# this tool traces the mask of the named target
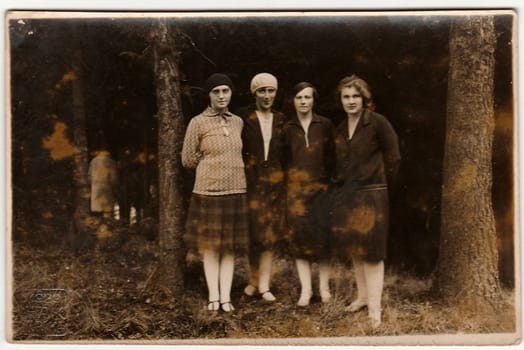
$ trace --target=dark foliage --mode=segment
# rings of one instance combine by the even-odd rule
[[[411,16],[238,17],[228,18],[216,16],[205,19],[193,17],[173,18],[169,24],[182,45],[180,54],[182,101],[186,121],[203,109],[206,99],[200,88],[210,72],[225,72],[232,76],[236,86],[232,110],[252,102],[248,87],[251,76],[262,71],[271,72],[279,78],[280,87],[277,104],[280,109],[288,111],[287,92],[298,81],[309,81],[316,85],[321,95],[316,110],[338,123],[342,118],[334,93],[338,79],[354,72],[368,81],[372,87],[377,111],[387,116],[399,134],[403,159],[398,183],[391,191],[392,220],[389,247],[389,263],[424,274],[432,272],[438,251],[441,173],[445,128],[449,18],[445,16]],[[157,124],[150,44],[153,19],[106,19],[87,20],[27,20],[10,22],[11,60],[13,239],[34,243],[59,242],[70,228],[71,202],[71,157],[55,158],[43,144],[54,132],[58,122],[66,125],[65,137],[71,140],[71,83],[72,42],[80,38],[70,36],[72,25],[83,39],[83,67],[86,73],[87,140],[90,151],[107,142],[120,167],[121,180],[120,197],[123,218],[128,218],[127,210],[132,206],[145,216],[155,218],[157,213]],[[500,249],[502,279],[510,285],[513,281],[513,114],[511,17],[499,16],[495,24],[498,38],[495,92],[496,112],[493,195]]]

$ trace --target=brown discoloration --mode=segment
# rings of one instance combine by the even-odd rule
[[[467,191],[474,184],[471,180],[477,178],[477,174],[478,170],[476,165],[471,161],[464,160],[462,165],[459,170],[451,180],[451,188],[460,191]]]
[[[373,228],[375,224],[376,217],[376,213],[374,207],[368,206],[362,205],[361,207],[355,208],[347,218],[347,225],[353,230],[361,234],[366,234],[370,232]]]
[[[295,200],[290,202],[288,206],[289,213],[293,215],[302,216],[306,214],[306,208],[303,202],[301,201]]]
[[[52,212],[50,211],[45,211],[41,214],[42,216],[42,218],[46,219],[50,219],[54,218],[54,216]]]
[[[269,182],[272,184],[278,184],[282,182],[284,178],[284,173],[282,172],[272,172],[269,178]]]
[[[77,75],[74,70],[72,70],[67,72],[63,75],[61,80],[55,84],[55,88],[58,90],[62,89],[64,85],[65,85],[70,82],[74,81],[77,77]]]
[[[135,161],[143,165],[144,163],[145,165],[147,161],[151,161],[156,159],[155,155],[150,153],[146,155],[146,153],[145,152],[141,152],[139,153],[138,153],[135,159]]]
[[[61,122],[56,122],[54,126],[54,132],[50,137],[46,138],[42,141],[42,148],[49,150],[51,156],[53,160],[62,160],[70,157],[74,155],[77,151],[77,150],[67,137],[66,133],[67,127],[65,123]]]
[[[255,210],[260,208],[260,202],[257,200],[250,200],[249,203],[249,208]]]

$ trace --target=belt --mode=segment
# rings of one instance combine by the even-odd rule
[[[371,191],[382,190],[386,190],[388,189],[387,184],[373,184],[371,185],[366,185],[359,188],[358,191]]]

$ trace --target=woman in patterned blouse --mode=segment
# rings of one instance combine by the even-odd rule
[[[227,111],[232,94],[232,81],[228,76],[221,74],[212,74],[206,82],[206,91],[209,95],[210,105],[200,114],[191,119],[186,132],[182,153],[182,163],[184,167],[196,170],[194,186],[190,202],[186,226],[186,237],[191,246],[196,247],[203,258],[204,272],[209,294],[208,310],[215,311],[220,308],[227,313],[234,310],[230,295],[233,277],[235,254],[246,252],[248,243],[247,224],[246,182],[242,154],[242,145],[241,134],[243,126],[243,119]]]

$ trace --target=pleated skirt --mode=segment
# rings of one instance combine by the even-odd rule
[[[217,251],[221,253],[246,254],[249,242],[248,228],[247,198],[246,194],[237,194],[214,196],[199,195],[193,193],[191,196],[186,224],[186,231],[184,238],[186,244],[188,248],[201,253],[205,250],[210,250]]]

